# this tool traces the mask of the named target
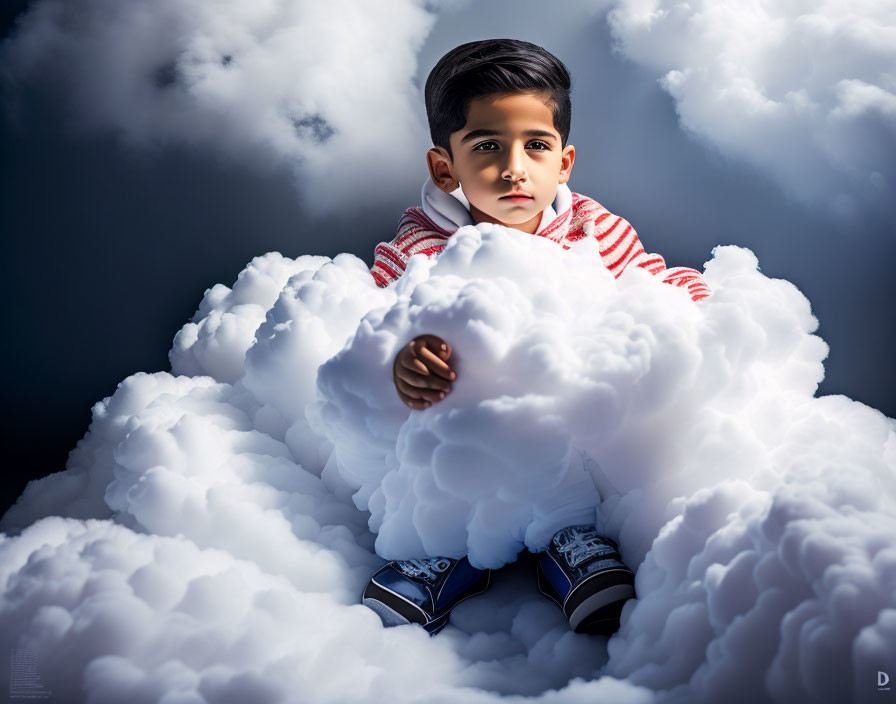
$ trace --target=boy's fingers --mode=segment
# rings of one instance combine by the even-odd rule
[[[423,396],[421,390],[409,384],[400,378],[396,378],[394,383],[399,394],[415,400],[423,400]]]
[[[423,400],[409,396],[399,390],[396,385],[396,390],[401,401],[407,406],[413,409],[422,409],[427,407],[427,402]]]
[[[415,348],[419,349],[423,346],[416,346],[413,340],[397,354],[393,362],[393,371],[395,371],[401,366],[412,370],[420,374],[425,375],[430,374],[429,370],[426,366],[418,357]]]
[[[430,369],[446,379],[454,379],[456,376],[447,363],[442,359],[438,357],[427,347],[420,347],[417,351],[420,358],[425,359]]]
[[[412,357],[406,361],[402,360],[404,366],[423,375],[429,375],[430,372],[426,364],[417,357]],[[421,347],[420,350],[426,349]]]
[[[408,345],[403,355],[401,355],[404,366],[415,370],[424,375],[428,375],[431,373],[427,363],[420,360],[424,353],[429,353],[426,359],[439,358],[432,354],[432,348],[438,346],[429,342],[425,339],[412,340]]]
[[[394,371],[395,381],[401,380],[421,394],[432,389],[446,391],[450,391],[450,383],[435,375],[422,376],[415,371],[401,365],[397,365]]]
[[[428,407],[429,405],[427,402],[412,398],[399,394],[400,398],[404,404],[412,409],[418,410],[422,410]]]
[[[436,335],[426,334],[414,339],[418,344],[415,349],[419,353],[420,349],[424,346],[438,356],[445,359],[449,358],[451,353],[451,347],[446,342]]]
[[[427,407],[427,403],[419,399],[413,398],[399,392],[399,397],[404,404],[409,407],[413,409],[422,409]]]
[[[439,400],[441,391],[430,389],[421,389],[412,386],[400,379],[396,379],[396,388],[401,398],[402,394],[417,405],[412,407],[417,407],[420,405],[427,406]]]
[[[436,388],[446,390],[450,389],[450,381],[437,374],[432,373],[428,367],[425,374],[419,372],[417,364],[421,364],[425,366],[426,362],[418,358],[411,360],[406,360],[402,359],[394,366],[394,376],[399,377],[411,385],[417,387],[425,389],[430,388]]]

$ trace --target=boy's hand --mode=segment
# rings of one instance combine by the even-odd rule
[[[424,334],[414,338],[397,353],[393,365],[393,378],[397,392],[402,401],[411,408],[421,410],[440,400],[451,391],[451,382],[457,377],[446,362],[452,352],[451,347],[436,335]]]

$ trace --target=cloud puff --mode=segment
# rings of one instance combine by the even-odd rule
[[[196,316],[174,339],[171,373],[134,374],[93,408],[93,421],[63,472],[32,482],[0,523],[0,646],[33,652],[43,686],[91,702],[179,696],[184,701],[310,701],[497,701],[509,693],[544,702],[710,702],[735,693],[745,701],[862,701],[876,693],[876,670],[888,670],[896,646],[896,422],[845,396],[814,397],[827,351],[806,298],[788,281],[764,277],[749,249],[716,247],[704,275],[714,294],[695,305],[686,294],[637,269],[614,281],[587,240],[569,249],[485,222],[458,231],[438,258],[412,257],[405,275],[388,289],[377,288],[364,262],[351,255],[289,260],[275,253],[254,259],[233,286],[207,290]],[[513,561],[513,552],[540,539],[564,486],[589,486],[598,497],[588,509],[636,573],[637,598],[626,603],[620,630],[611,638],[572,634],[559,609],[538,594],[525,560]],[[468,549],[484,563],[503,564],[490,591],[457,607],[447,628],[433,639],[415,625],[388,629],[359,600],[365,582],[382,561],[378,551]],[[457,379],[447,399],[420,413],[404,407],[391,384],[391,362],[398,347],[421,332],[439,333],[453,345]]]
[[[765,2],[741,3],[733,0],[681,3],[670,0],[619,0],[607,17],[621,53],[661,74],[660,84],[674,98],[682,126],[726,154],[748,162],[774,179],[788,194],[811,206],[824,206],[844,216],[853,216],[865,203],[892,200],[896,186],[896,72],[896,30],[891,5],[871,0],[785,3]]]
[[[243,376],[246,353],[255,340],[256,331],[291,276],[306,270],[314,272],[326,261],[325,257],[308,255],[293,259],[283,256],[277,251],[253,259],[239,275],[232,289],[218,283],[207,291],[192,320],[176,334],[169,357],[173,374],[191,376],[206,375],[231,384]]]
[[[30,7],[13,38],[4,44],[0,64],[9,95],[21,98],[27,90],[45,89],[63,102],[65,119],[77,125],[113,131],[130,143],[146,147],[166,143],[198,145],[256,167],[287,165],[294,172],[306,209],[317,213],[332,212],[337,203],[343,211],[379,202],[402,184],[412,189],[418,176],[393,174],[392,179],[370,179],[370,169],[384,162],[415,162],[426,148],[427,130],[420,92],[414,84],[418,51],[436,19],[425,3],[413,0],[374,4],[351,0],[325,5],[307,0],[270,3],[238,2],[211,3],[200,0],[41,0]],[[345,189],[361,194],[349,204],[342,198]],[[390,125],[390,135],[383,134],[382,125]]]

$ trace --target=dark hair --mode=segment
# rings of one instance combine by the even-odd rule
[[[470,102],[476,98],[488,95],[505,95],[519,93],[543,93],[548,95],[547,105],[552,109],[554,127],[561,135],[561,148],[566,145],[571,123],[570,74],[562,61],[538,45],[520,40],[501,38],[469,42],[452,49],[441,58],[429,73],[424,90],[426,108],[433,144],[445,148],[452,159],[449,135],[464,127]]]

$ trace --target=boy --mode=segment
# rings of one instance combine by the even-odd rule
[[[569,73],[561,61],[537,45],[512,39],[492,39],[462,44],[442,57],[430,73],[425,86],[425,100],[434,147],[426,155],[430,176],[422,188],[422,206],[407,209],[400,220],[396,238],[376,246],[372,274],[378,286],[386,286],[401,276],[411,255],[440,253],[450,236],[461,226],[483,222],[496,223],[563,244],[587,236],[596,236],[604,263],[617,278],[627,266],[641,266],[671,285],[686,287],[695,302],[711,293],[697,270],[684,267],[667,269],[662,256],[646,253],[631,225],[588,197],[570,191],[567,185],[575,158],[575,148],[567,142],[570,124]],[[560,606],[574,631],[609,634],[618,629],[622,605],[634,595],[634,574],[622,562],[615,542],[598,534],[593,523],[582,523],[580,508],[577,522],[562,523],[545,550],[537,554],[536,571],[538,590]],[[361,601],[378,613],[386,626],[417,622],[433,635],[444,628],[453,606],[489,587],[492,571],[474,568],[467,559],[435,558],[390,561],[371,577]],[[444,398],[457,376],[448,364],[452,346],[435,335],[423,334],[410,341],[395,357],[392,376],[399,398],[412,409],[424,409]]]

